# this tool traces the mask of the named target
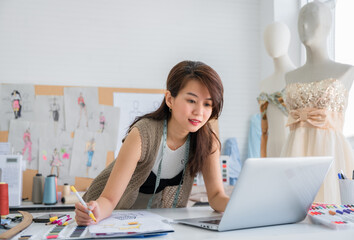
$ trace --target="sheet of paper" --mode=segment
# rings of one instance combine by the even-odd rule
[[[34,120],[34,106],[35,96],[34,85],[24,84],[2,84],[0,95],[1,99],[0,106],[0,131],[9,131],[9,126],[10,120]]]
[[[99,235],[104,234],[112,236],[119,236],[125,234],[131,233],[131,235],[142,233],[165,232],[173,231],[173,229],[166,219],[156,214],[145,211],[119,211],[113,213],[110,217],[103,220],[97,224],[89,226],[89,232],[93,235]]]
[[[46,176],[50,174],[55,174],[58,178],[58,185],[62,185],[65,183],[72,185],[75,183],[75,175],[71,176],[69,175],[70,168],[70,164],[72,152],[72,148],[74,140],[69,132],[61,132],[59,135],[51,137],[41,137],[39,140],[39,173],[42,173],[43,176]]]
[[[93,114],[99,105],[98,100],[98,89],[94,87],[88,87],[84,88],[78,87],[64,88],[65,120],[65,124],[66,130],[71,132],[77,129],[83,129],[93,131],[95,131],[94,126],[96,119],[94,119]]]
[[[114,106],[120,108],[120,119],[119,124],[117,145],[116,149],[115,156],[117,156],[122,143],[122,140],[125,136],[130,125],[135,119],[137,117],[153,111],[157,109],[161,104],[161,103],[164,98],[164,94],[158,94],[136,93],[114,93]]]
[[[55,137],[60,134],[60,132],[65,130],[64,106],[64,96],[55,96],[37,95],[35,101],[35,120],[38,122],[42,122],[47,123],[50,131],[47,132],[52,133]]]
[[[73,150],[70,167],[70,175],[73,176],[94,178],[104,169],[106,165],[107,151],[107,145],[104,140],[107,139],[106,133],[90,132],[82,130],[75,130]]]
[[[107,144],[108,149],[111,151],[115,151],[117,143],[117,139],[119,123],[120,119],[120,109],[116,107],[109,106],[103,105],[99,105],[95,110],[93,113],[93,117],[92,126],[94,132],[105,133],[109,133],[104,136],[109,137],[105,141]]]
[[[9,142],[0,142],[0,155],[7,155],[11,154],[11,143]]]
[[[26,168],[38,170],[38,154],[39,140],[40,136],[47,136],[46,129],[47,129],[46,124],[42,123],[25,121],[19,120],[10,120],[10,127],[8,140],[12,145],[14,150],[14,154],[19,154],[23,155],[23,158],[26,162]]]

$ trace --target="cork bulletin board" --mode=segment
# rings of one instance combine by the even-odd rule
[[[164,93],[166,90],[158,89],[148,89],[126,88],[116,88],[102,87],[98,87],[99,104],[109,106],[113,106],[113,96],[115,92],[130,93]],[[31,199],[32,191],[32,186],[33,178],[39,170],[28,169],[23,172],[23,190],[22,197],[25,199]],[[64,87],[73,87],[71,86],[62,86],[40,85],[34,85],[36,96],[43,95],[49,95],[64,96]],[[75,177],[75,186],[78,191],[85,191],[91,183],[93,179],[91,178],[79,177]],[[9,133],[8,131],[0,131],[0,142],[7,142]],[[106,166],[110,164],[114,159],[114,152],[109,151],[111,152],[107,152]],[[60,192],[63,186],[59,186],[59,190]],[[73,138],[74,133],[72,133]]]

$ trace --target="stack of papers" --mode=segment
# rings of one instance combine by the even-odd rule
[[[169,232],[175,232],[169,223],[168,219],[162,217],[156,214],[151,213],[146,211],[120,211],[118,212],[114,212],[110,217],[105,219],[101,221],[97,224],[89,226],[89,230],[91,237],[96,238],[120,237],[143,236],[149,236],[160,235],[165,234]]]

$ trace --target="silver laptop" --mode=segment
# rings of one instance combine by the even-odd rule
[[[191,225],[213,230],[223,231],[273,225],[293,223],[301,221],[306,217],[307,212],[313,201],[333,161],[333,157],[302,157],[300,158],[251,158],[246,160],[242,169],[241,173],[232,193],[225,211],[222,216],[216,217],[185,219],[174,220],[176,222]]]

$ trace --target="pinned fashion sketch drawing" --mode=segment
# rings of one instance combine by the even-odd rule
[[[22,150],[22,155],[25,156],[25,153],[27,149],[27,159],[30,164],[32,160],[32,143],[30,130],[31,129],[27,128],[23,135],[24,146]]]
[[[41,155],[39,159],[38,171],[44,175],[54,174],[57,175],[58,186],[65,183],[74,184],[75,182],[75,175],[70,176],[69,172],[70,170],[71,157],[73,140],[70,132],[63,131],[59,132],[55,137],[50,130],[50,134],[47,134],[39,138],[39,151]]]
[[[95,139],[93,138],[90,139],[92,140],[87,141],[86,144],[85,152],[87,153],[87,158],[86,167],[87,167],[86,171],[86,175],[89,176],[89,170],[92,166],[92,161],[95,149],[95,144],[96,146]]]
[[[98,88],[92,87],[80,88],[82,87],[64,87],[64,104],[65,108],[63,108],[64,112],[63,114],[65,122],[64,126],[66,131],[74,132],[78,129],[83,129],[94,132],[93,131],[97,132],[99,129],[99,121],[98,123],[100,109],[99,107],[98,92]]]
[[[86,127],[88,127],[88,118],[86,106],[83,96],[82,92],[80,92],[80,96],[79,96],[77,101],[80,109],[79,114],[79,118],[77,126],[78,129],[80,126],[81,119],[83,114],[84,114],[86,121]]]
[[[268,54],[273,60],[274,68],[274,72],[269,76],[261,81],[260,86],[261,93],[257,99],[260,105],[262,134],[261,139],[261,157],[279,157],[284,143],[288,134],[288,129],[285,127],[288,114],[284,100],[285,78],[285,74],[296,68],[288,56],[288,50],[290,42],[290,32],[288,28],[284,23],[278,22],[274,22],[266,27],[264,34],[264,44]]]
[[[57,101],[56,97],[53,97],[53,101],[50,105],[50,111],[52,114],[52,119],[54,123],[54,132],[56,136],[57,132],[57,131],[60,114],[59,116],[60,105],[57,102]]]
[[[106,166],[107,153],[109,144],[105,141],[109,139],[108,133],[101,133],[97,131],[92,132],[82,129],[75,130],[72,154],[71,156],[70,169],[69,173],[71,176],[95,178]]]
[[[299,68],[286,74],[286,102],[289,112],[289,116],[287,124],[290,129],[289,135],[282,151],[282,156],[292,157],[303,156],[334,156],[335,161],[330,169],[318,194],[314,201],[340,204],[340,197],[337,173],[343,170],[346,175],[350,176],[354,166],[354,159],[353,152],[350,145],[343,135],[343,131],[344,115],[346,110],[348,98],[348,93],[352,85],[354,78],[354,67],[350,65],[338,63],[330,59],[327,50],[327,39],[331,28],[332,20],[331,10],[324,4],[318,1],[314,1],[305,5],[300,11],[298,22],[298,28],[300,39],[305,46],[307,59],[305,64]]]
[[[58,137],[61,133],[61,132],[65,131],[64,106],[64,97],[59,95],[37,95],[35,99],[35,121],[48,126],[48,137]],[[50,149],[51,152],[54,149]]]
[[[106,119],[103,113],[104,112],[100,112],[99,119],[99,123],[100,127],[99,132],[103,133],[106,122]]]
[[[24,84],[2,84],[0,87],[0,131],[9,131],[10,121],[14,120],[16,121],[18,120],[31,121],[35,120],[35,94],[34,85]]]
[[[15,119],[19,118],[21,117],[22,103],[21,95],[19,91],[15,90],[13,90],[13,92],[11,94],[11,100],[12,108],[14,113]]]
[[[63,162],[60,159],[60,152],[56,149],[58,148],[54,148],[52,155],[52,160],[50,164],[51,166],[51,174],[54,174],[54,168],[56,168],[57,174],[58,179],[60,177],[59,172],[60,167],[63,166]]]

